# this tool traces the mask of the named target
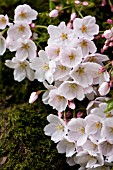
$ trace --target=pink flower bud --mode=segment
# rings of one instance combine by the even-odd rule
[[[104,34],[103,33],[101,37],[104,38],[105,38]]]
[[[73,25],[71,22],[68,22],[67,27],[71,29],[72,29]]]
[[[75,12],[71,14],[70,19],[72,21],[76,18],[77,14]]]
[[[74,102],[70,102],[69,100],[68,105],[68,107],[73,110],[75,109],[75,103]]]
[[[55,9],[53,10],[49,13],[49,17],[53,17],[53,18],[58,16],[58,11],[59,10]]]
[[[36,92],[32,92],[30,96],[29,101],[30,104],[34,102],[36,99],[37,101],[38,95],[38,93]]]
[[[98,90],[101,96],[102,95],[103,96],[109,93],[110,89],[109,83],[107,82],[103,82],[100,86]]]
[[[109,46],[112,47],[113,47],[113,42],[110,42]]]
[[[30,26],[31,28],[35,28],[35,23],[31,23]]]
[[[112,24],[113,23],[112,19],[107,19],[107,23],[110,24]]]
[[[79,111],[77,114],[77,118],[81,118],[83,114],[83,112]]]
[[[84,6],[88,6],[88,2],[87,1],[83,1],[85,2],[82,2],[83,7]]]
[[[105,38],[107,39],[111,37],[112,35],[112,34],[111,30],[106,30],[104,33]]]
[[[103,48],[104,51],[108,49],[108,46],[104,45]]]

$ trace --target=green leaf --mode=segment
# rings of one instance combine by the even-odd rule
[[[106,111],[105,109],[105,113],[109,112],[109,111],[113,110],[113,99],[111,99],[107,101],[108,105]]]

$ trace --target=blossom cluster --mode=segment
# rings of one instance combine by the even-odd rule
[[[12,52],[15,52],[15,56],[10,60],[5,60],[5,65],[14,70],[14,80],[20,82],[26,77],[31,81],[36,80],[42,83],[45,87],[42,97],[43,104],[47,104],[58,111],[58,116],[50,114],[47,118],[49,122],[49,124],[45,126],[44,131],[46,135],[51,136],[51,140],[57,143],[57,149],[59,153],[66,153],[67,161],[69,165],[80,164],[80,170],[89,169],[105,169],[107,170],[113,161],[113,117],[113,110],[106,112],[107,108],[107,101],[110,98],[105,98],[105,95],[109,94],[113,82],[112,75],[112,67],[113,63],[109,60],[108,56],[98,53],[97,48],[94,42],[95,35],[99,34],[99,27],[96,23],[96,18],[90,15],[80,18],[75,17],[73,20],[73,25],[70,29],[63,20],[58,26],[49,25],[47,29],[49,36],[47,43],[47,45],[44,50],[40,50],[37,56],[37,47],[33,38],[33,33],[31,29],[32,21],[36,19],[38,13],[28,5],[24,4],[25,5],[20,5],[15,9],[14,22],[10,23],[7,15],[0,15],[0,28],[2,30],[0,37],[0,54],[3,55],[7,49]],[[66,115],[70,109],[74,113],[76,110],[76,102],[83,102],[86,98],[89,102],[89,103],[86,109],[86,115],[82,118],[82,114],[68,119]],[[41,91],[32,92],[28,103],[33,103],[38,97]],[[4,31],[7,31],[7,35],[5,39],[3,36]]]

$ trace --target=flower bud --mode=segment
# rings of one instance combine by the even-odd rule
[[[72,21],[76,18],[77,14],[74,12],[73,12],[70,17],[71,22]]]
[[[111,37],[112,35],[112,34],[111,30],[106,30],[104,33],[105,38],[107,39]]]
[[[109,93],[110,89],[109,83],[107,82],[103,82],[100,86],[98,90],[101,96],[102,95],[103,96]]]
[[[88,2],[87,1],[83,1],[85,2],[82,2],[83,7],[84,6],[88,6]]]
[[[110,24],[112,24],[113,23],[112,19],[107,19],[107,23]]]
[[[38,97],[38,93],[36,92],[32,92],[30,96],[29,101],[30,104],[34,102],[35,102],[35,99],[36,101]]]
[[[53,10],[49,13],[49,17],[53,17],[53,18],[58,16],[58,11],[59,10],[55,9]]]

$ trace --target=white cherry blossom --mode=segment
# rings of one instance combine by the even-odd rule
[[[74,67],[81,63],[83,57],[81,48],[79,46],[78,48],[74,49],[76,48],[72,48],[61,50],[60,55],[60,61],[62,65],[69,67],[69,68]]]
[[[93,41],[92,41],[88,39],[82,38],[77,39],[79,40],[73,41],[73,47],[81,47],[83,55],[83,58],[86,58],[89,54],[94,53],[95,53],[97,49]]]
[[[89,86],[90,85],[94,84],[93,83],[93,78],[97,75],[98,75],[99,68],[101,68],[101,66],[99,64],[87,62],[86,63],[82,63],[74,67],[74,69],[70,72],[70,76],[73,78],[76,83],[84,87],[84,88]]]
[[[103,137],[104,138],[109,141],[112,141],[112,145],[113,143],[113,118],[108,118],[104,120],[102,129],[101,134]]]
[[[104,165],[104,160],[102,155],[100,154],[90,154],[86,151],[82,151],[78,153],[77,154],[75,158],[75,161],[82,166],[85,166],[87,168],[94,168],[99,167],[103,165]]]
[[[98,116],[93,114],[89,114],[89,115],[85,117],[86,122],[87,122],[86,126],[85,131],[86,134],[91,137],[95,140],[99,140],[100,138],[101,131],[103,123],[102,118]]]
[[[65,22],[61,22],[58,26],[49,25],[48,28],[48,32],[50,36],[50,38],[48,40],[48,45],[55,44],[53,43],[57,44],[55,43],[62,45],[68,45],[70,42],[71,44],[71,42],[73,38],[73,31],[66,26]]]
[[[60,94],[69,100],[74,100],[72,99],[77,98],[79,100],[83,100],[85,96],[84,95],[84,91],[82,87],[83,86],[81,86],[77,84],[73,81],[65,81],[60,85],[59,90]]]
[[[14,80],[18,81],[19,82],[20,82],[25,79],[26,76],[30,81],[33,81],[34,79],[34,71],[30,68],[29,63],[27,60],[21,61],[23,62],[19,61],[16,57],[13,57],[12,60],[7,60],[5,61],[5,65],[10,68],[14,69],[14,74],[13,72],[14,76]]]
[[[55,115],[51,114],[48,116],[47,115],[47,119],[50,123],[44,127],[44,132],[47,136],[51,136],[51,140],[52,140],[56,143],[60,141],[66,136],[67,132],[66,123],[63,121],[64,120]]]
[[[75,33],[76,35],[77,33],[78,37],[83,37],[87,39],[91,40],[95,37],[93,36],[99,33],[99,27],[96,23],[96,21],[95,17],[93,17],[89,15],[90,16],[85,16],[85,17],[81,19],[79,18],[75,18],[75,19],[73,23],[73,25]]]
[[[113,155],[113,141],[111,144],[110,141],[105,140],[101,139],[99,142],[98,147],[101,154],[105,156],[109,156]]]
[[[21,21],[25,22],[29,24],[33,21],[31,20],[36,20],[38,13],[36,10],[32,9],[29,5],[25,4],[21,5],[18,5],[15,9],[14,20],[15,22],[20,21]]]
[[[55,72],[55,68],[56,66],[55,62],[51,60],[51,62],[47,55],[45,51],[44,50],[40,50],[38,54],[40,56],[33,59],[32,60],[30,64],[30,67],[35,70],[36,70],[35,74],[35,78],[39,80],[37,81],[44,82],[42,81],[46,80],[51,84],[53,81],[53,73]]]
[[[9,23],[9,19],[7,15],[3,16],[5,15],[0,15],[0,29],[2,29],[2,30],[6,28],[6,27]]]
[[[17,22],[13,25],[10,26],[7,32],[7,34],[10,41],[11,38],[12,41],[16,41],[20,38],[26,38],[26,39],[31,37],[32,33],[30,29],[30,26],[26,23],[22,21],[19,21]]]
[[[72,118],[67,125],[68,130],[69,128],[68,136],[71,141],[76,141],[77,142],[77,146],[81,146],[86,142],[87,138],[87,134],[85,133],[86,121],[85,120],[81,118],[77,118],[76,120],[76,118]]]
[[[28,58],[30,60],[31,60],[36,57],[36,52],[37,48],[35,44],[32,40],[28,39],[22,39],[24,38],[18,40],[18,45],[16,53],[16,58],[21,61],[22,61]]]
[[[48,104],[54,108],[52,109],[55,109],[60,112],[64,111],[66,108],[68,104],[68,100],[59,93],[58,89],[52,89],[54,90],[50,90],[49,95],[49,97]]]
[[[76,145],[75,142],[70,141],[72,140],[67,139],[67,137],[66,137],[60,141],[57,145],[58,154],[59,153],[66,153],[66,157],[70,157],[74,154],[76,149]]]

